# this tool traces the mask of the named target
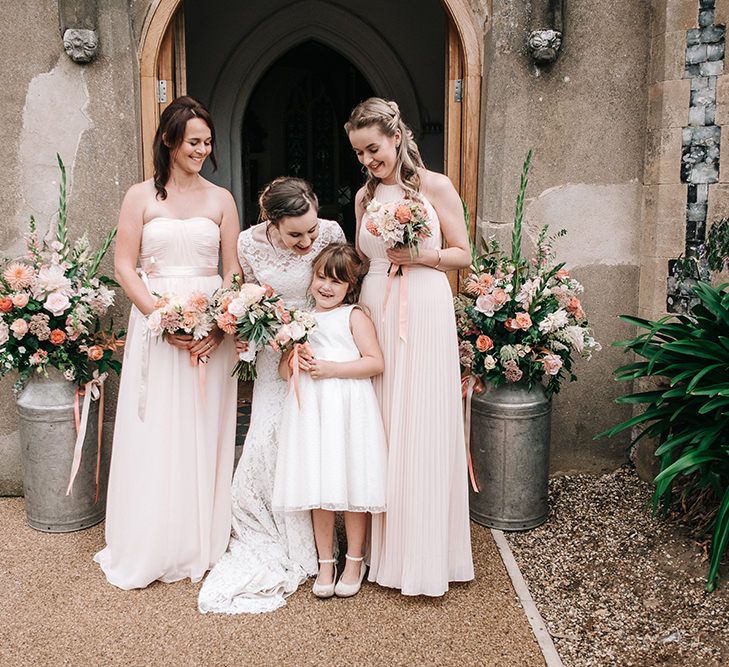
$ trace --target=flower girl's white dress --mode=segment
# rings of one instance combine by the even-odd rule
[[[319,508],[336,511],[382,512],[385,508],[387,450],[383,423],[371,379],[337,378],[313,379],[308,373],[300,373],[298,401],[292,381],[283,410],[273,498],[274,510],[289,511]],[[350,316],[354,307],[349,305],[326,312],[313,313],[318,326],[308,338],[315,357],[324,360],[344,362],[360,359],[360,354],[350,330]]]

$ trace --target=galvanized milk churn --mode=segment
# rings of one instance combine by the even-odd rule
[[[77,436],[74,412],[75,385],[64,378],[60,371],[52,367],[47,368],[48,377],[35,373],[17,398],[25,503],[27,520],[31,527],[46,532],[70,532],[91,526],[103,520],[105,512],[107,475],[101,474],[99,501],[94,503],[97,458],[98,402],[92,400],[81,462],[71,495],[65,496],[71,472],[74,447]],[[101,471],[108,471],[109,455],[103,449]]]
[[[542,524],[547,518],[551,402],[546,397],[541,384],[530,389],[519,383],[495,387],[487,382],[485,392],[479,395],[474,394],[472,400],[471,449],[475,478],[480,491],[470,490],[470,515],[473,520],[488,527],[504,530],[526,530]]]

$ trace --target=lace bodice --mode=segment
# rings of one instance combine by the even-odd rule
[[[267,283],[281,296],[286,306],[290,308],[299,308],[304,307],[308,290],[312,275],[312,263],[325,246],[333,242],[342,242],[346,240],[343,231],[335,221],[319,219],[319,234],[315,240],[311,251],[305,255],[298,255],[292,251],[278,248],[267,241],[259,241],[253,238],[253,227],[241,232],[238,241],[238,254],[246,282]]]

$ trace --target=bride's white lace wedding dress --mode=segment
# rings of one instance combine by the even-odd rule
[[[265,348],[259,353],[256,366],[257,374],[253,392],[251,420],[242,455],[233,478],[232,499],[232,533],[228,550],[211,570],[199,593],[198,606],[200,611],[232,614],[269,612],[283,606],[286,598],[309,576],[316,575],[318,568],[310,512],[274,513],[271,508],[278,445],[277,430],[288,386],[278,375],[279,355]],[[328,243],[345,241],[344,234],[336,222],[320,219],[320,230],[311,252],[302,256],[254,239],[251,228],[242,232],[238,242],[238,253],[245,281],[270,284],[289,308],[304,307],[311,278],[313,260]]]

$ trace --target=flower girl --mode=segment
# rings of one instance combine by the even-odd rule
[[[370,378],[383,372],[384,365],[373,322],[355,303],[364,266],[353,246],[334,242],[323,250],[314,262],[310,290],[315,302],[316,327],[308,339],[313,358],[302,354],[298,392],[291,387],[283,409],[273,496],[273,509],[279,511],[298,511],[311,509],[320,570],[312,592],[319,597],[351,597],[359,591],[366,570],[363,554],[368,512],[376,513],[385,511],[386,464],[387,454],[383,423]],[[334,520],[336,511],[343,511],[347,543],[346,564],[340,580],[336,582],[336,561],[333,556]],[[291,373],[289,360],[284,355],[280,367],[281,376],[288,380]]]

